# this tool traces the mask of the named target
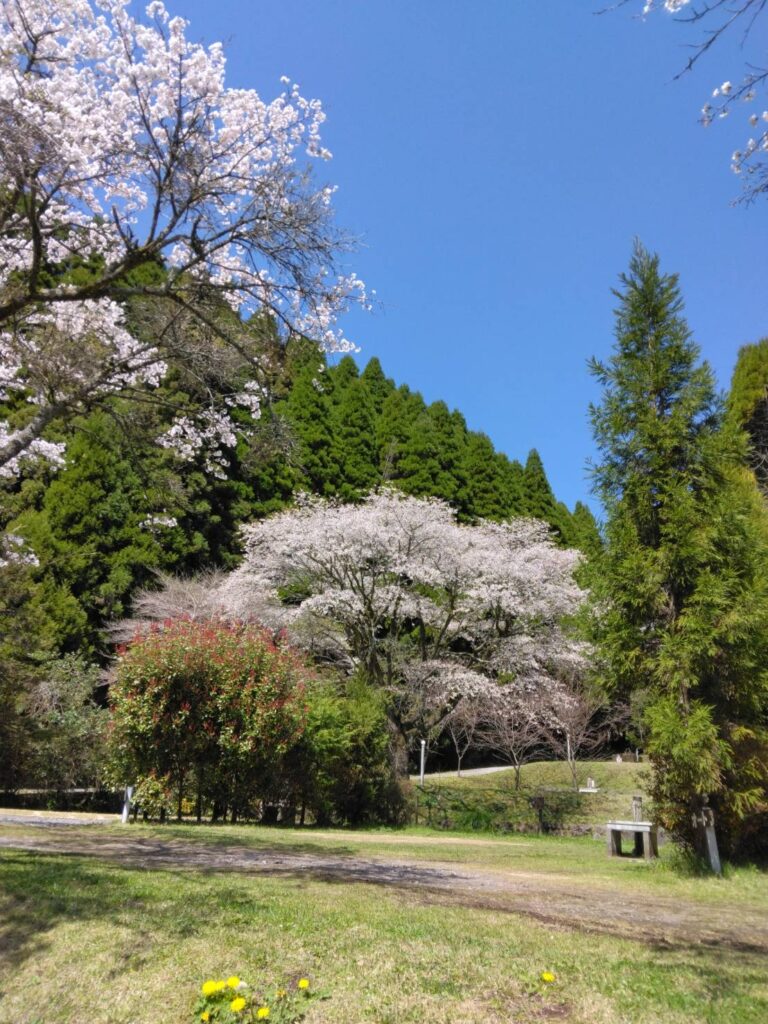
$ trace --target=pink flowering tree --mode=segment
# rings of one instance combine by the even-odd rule
[[[261,368],[253,343],[254,324],[310,337],[330,351],[350,348],[334,322],[351,301],[365,301],[361,281],[334,268],[346,241],[332,223],[331,188],[314,182],[309,164],[329,158],[321,143],[322,107],[285,79],[281,93],[268,102],[252,90],[225,87],[225,58],[219,43],[206,48],[187,39],[187,23],[153,0],[140,18],[129,13],[129,0],[0,0],[0,333],[0,401],[20,394],[27,404],[13,423],[0,421],[0,473],[13,474],[24,457],[61,458],[61,448],[42,439],[47,426],[114,392],[150,391],[163,379],[169,360],[199,359],[199,344],[208,339],[208,353],[226,348],[240,369],[198,421],[182,417],[160,441],[186,455],[234,443],[233,406],[259,415]]]
[[[763,35],[753,56],[746,50],[746,71],[739,72],[735,82],[728,79],[714,83],[710,99],[704,105],[701,112],[702,123],[707,126],[732,114],[745,122],[745,142],[732,153],[731,169],[743,179],[742,199],[748,203],[768,190],[768,65]],[[697,33],[691,46],[689,58],[680,74],[690,70],[726,35],[738,34],[743,45],[759,36],[755,28],[758,22],[764,27],[763,16],[768,8],[764,0],[643,0],[642,15],[661,10]],[[631,0],[621,0],[621,6]]]
[[[319,659],[360,675],[389,694],[390,718],[399,769],[404,770],[408,741],[416,729],[422,735],[440,728],[464,699],[490,700],[513,688],[519,694],[557,687],[564,673],[583,669],[584,654],[562,628],[562,620],[576,610],[583,596],[572,575],[580,555],[555,547],[546,525],[532,520],[461,525],[445,502],[385,492],[371,495],[360,505],[343,505],[316,498],[245,528],[246,555],[242,565],[225,579],[215,595],[222,613],[231,617],[254,618],[276,629],[287,629],[292,639]]]

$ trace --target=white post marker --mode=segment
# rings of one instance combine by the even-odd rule
[[[420,770],[420,785],[424,785],[425,768],[426,752],[426,742],[423,738],[421,741]]]
[[[131,801],[134,791],[134,786],[126,786],[125,790],[123,810],[122,809],[121,822],[123,824],[128,824],[131,806]]]

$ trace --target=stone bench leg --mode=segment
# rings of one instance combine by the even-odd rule
[[[610,856],[622,856],[622,834],[620,830],[608,829],[608,851]]]
[[[649,860],[654,858],[658,858],[658,840],[657,833],[655,830],[643,835],[643,851],[645,859]]]

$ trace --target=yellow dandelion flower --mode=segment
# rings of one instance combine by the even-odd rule
[[[237,997],[230,1002],[230,1010],[235,1013],[239,1012],[245,1007],[246,1003],[245,998],[241,997]]]
[[[548,971],[541,972],[541,980],[546,983],[553,983],[555,980],[555,976],[552,972]]]
[[[219,992],[223,991],[226,987],[226,982],[223,980],[218,980],[214,982],[215,986],[215,992]]]
[[[204,1022],[208,1022],[210,1019],[210,1013],[207,1011],[205,1011],[201,1013],[201,1021]]]
[[[302,978],[297,982],[297,987],[302,990],[308,989],[310,984],[309,980],[306,978]]]
[[[202,988],[202,994],[205,996],[209,996],[213,994],[218,991],[217,986],[217,982],[213,980],[208,980],[203,983]]]
[[[230,989],[236,989],[240,984],[240,978],[237,976],[231,976],[226,980],[226,984]]]
[[[261,1020],[268,1019],[270,1015],[269,1007],[263,1006],[258,1009],[256,1014],[257,1018]]]

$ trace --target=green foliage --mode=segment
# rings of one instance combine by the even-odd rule
[[[291,746],[304,729],[304,667],[290,651],[277,646],[266,632],[253,626],[180,620],[138,636],[122,653],[110,695],[112,709],[111,774],[116,785],[132,781],[149,785],[166,799],[173,791],[179,818],[186,793],[194,794],[199,819],[204,803],[213,803],[215,815],[231,810],[233,818],[249,811],[251,804],[262,796],[275,763]]]
[[[45,589],[39,581],[40,569],[33,565],[12,561],[0,567],[0,771],[0,789],[9,792],[32,786],[60,791],[73,785],[88,786],[97,782],[103,754],[104,711],[94,701],[99,679],[98,668],[71,654],[58,661],[53,655],[55,628],[50,619]]]
[[[545,834],[573,828],[573,822],[584,808],[584,800],[579,793],[572,790],[543,787],[522,791],[512,787],[496,785],[487,787],[463,786],[442,782],[438,785],[428,784],[418,790],[414,803],[416,820],[429,826],[447,830],[468,831],[536,833]]]
[[[120,449],[113,422],[104,414],[93,414],[71,441],[66,465],[46,489],[38,508],[21,513],[12,528],[25,537],[39,560],[44,583],[44,603],[50,619],[57,624],[57,641],[62,648],[93,652],[100,647],[99,630],[107,620],[126,614],[128,597],[135,586],[148,582],[153,567],[162,564],[161,547],[153,534],[141,525],[150,512],[142,472]]]
[[[7,792],[18,790],[29,781],[35,750],[33,733],[27,714],[27,708],[30,691],[38,677],[40,663],[51,655],[53,626],[46,614],[36,567],[20,562],[10,562],[0,566],[0,709],[0,789]]]
[[[722,787],[722,770],[728,759],[728,746],[719,736],[711,708],[694,699],[683,710],[674,698],[666,696],[660,698],[646,710],[646,719],[649,729],[648,751],[655,767],[652,790],[654,801],[661,824],[673,830],[678,829],[680,794],[685,794],[687,798],[704,796],[717,791]]]
[[[423,411],[415,420],[403,444],[401,456],[398,464],[396,485],[406,493],[415,496],[437,496],[454,503],[458,495],[457,482],[452,472],[456,464],[456,455],[454,439],[451,433],[445,431],[446,424],[444,416],[439,419],[432,415],[431,408]]]
[[[546,475],[540,454],[533,448],[529,453],[524,469],[523,478],[523,509],[526,516],[542,520],[550,524],[561,541],[567,545],[571,540],[570,515],[566,507],[561,503],[557,502]]]
[[[370,491],[380,480],[377,459],[375,428],[375,408],[364,381],[360,378],[353,377],[341,392],[334,376],[334,395],[338,397],[332,411],[331,423],[338,468],[338,494],[344,501],[359,499]]]
[[[306,728],[299,742],[287,755],[284,769],[291,792],[291,800],[300,808],[300,819],[303,824],[307,812],[317,824],[358,825],[375,822],[397,822],[403,813],[402,793],[392,772],[388,749],[386,704],[381,693],[354,678],[342,690],[333,682],[317,682],[308,689]]]
[[[616,346],[609,363],[592,362],[593,372],[604,388],[602,405],[592,409],[592,421],[601,456],[594,481],[606,508],[605,549],[594,552],[588,572],[593,598],[593,638],[602,659],[602,679],[614,695],[626,698],[638,689],[648,692],[647,723],[657,776],[655,786],[665,822],[684,843],[692,840],[691,816],[704,792],[712,792],[726,846],[738,843],[738,821],[766,806],[765,791],[746,769],[733,741],[734,727],[763,729],[768,711],[768,517],[751,475],[741,467],[746,454],[742,435],[723,423],[709,366],[698,363],[699,352],[683,318],[677,277],[660,273],[658,259],[637,246],[618,298]]]
[[[504,469],[490,439],[485,434],[470,432],[467,436],[464,452],[463,465],[463,476],[465,481],[463,503],[470,516],[498,521],[509,516],[512,505],[505,491],[503,474]]]
[[[421,395],[386,378],[378,360],[372,359],[361,374],[351,357],[345,357],[335,366],[327,367],[323,356],[308,343],[292,343],[287,352],[286,396],[277,406],[294,437],[295,447],[290,458],[295,474],[295,487],[323,495],[356,501],[381,482],[391,484],[413,496],[437,496],[451,503],[465,522],[478,517],[499,520],[522,515],[536,516],[551,524],[561,543],[587,547],[594,544],[598,529],[585,505],[574,523],[568,509],[555,499],[537,451],[530,452],[526,469],[495,450],[486,435],[468,430],[463,416],[439,401],[427,407]]]
[[[376,418],[380,417],[385,400],[395,392],[395,386],[393,381],[385,376],[379,360],[374,356],[367,364],[360,377],[370,398]]]
[[[405,451],[405,447],[415,428],[416,421],[425,409],[425,405],[419,393],[412,393],[406,385],[402,385],[387,396],[384,400],[377,421],[376,432],[379,463],[383,480],[388,483],[396,484],[402,475],[401,464]]]
[[[296,350],[292,355],[290,391],[281,409],[295,437],[295,447],[290,459],[298,472],[297,481],[299,488],[318,494],[327,495],[335,493],[337,477],[329,395],[332,385],[323,356],[314,346]]]
[[[518,460],[509,460],[504,454],[498,453],[497,458],[500,469],[500,484],[503,497],[503,505],[507,516],[521,516],[525,514],[525,491],[524,468]]]
[[[171,785],[171,780],[166,777],[159,777],[153,769],[144,774],[139,776],[134,787],[133,798],[134,805],[141,808],[143,816],[147,819],[154,818],[165,821],[172,809],[174,800],[174,796]]]
[[[110,621],[129,615],[132,592],[151,584],[158,569],[185,575],[215,566],[231,568],[240,557],[239,526],[244,520],[285,507],[297,484],[278,448],[276,418],[267,410],[250,447],[241,442],[231,454],[232,475],[220,480],[201,461],[183,466],[155,440],[169,424],[172,412],[180,403],[191,410],[196,402],[169,385],[163,394],[170,406],[141,406],[110,398],[104,409],[72,423],[65,466],[49,481],[32,477],[4,496],[6,528],[24,538],[41,563],[36,575],[35,598],[44,619],[42,645],[106,659],[110,644],[103,630]]]
[[[755,344],[745,346],[740,349],[732,380],[727,402],[727,413],[732,425],[747,432],[750,444],[750,464],[764,493],[768,487],[768,337]]]
[[[589,507],[581,502],[576,502],[571,519],[571,536],[574,545],[589,556],[597,555],[602,547],[602,540],[597,522]]]
[[[86,662],[78,655],[68,654],[41,667],[42,677],[31,690],[26,710],[34,741],[34,751],[30,774],[35,785],[47,789],[61,791],[77,786],[93,786],[99,783],[104,761],[108,711],[97,703],[96,697],[101,681],[99,667]]]

